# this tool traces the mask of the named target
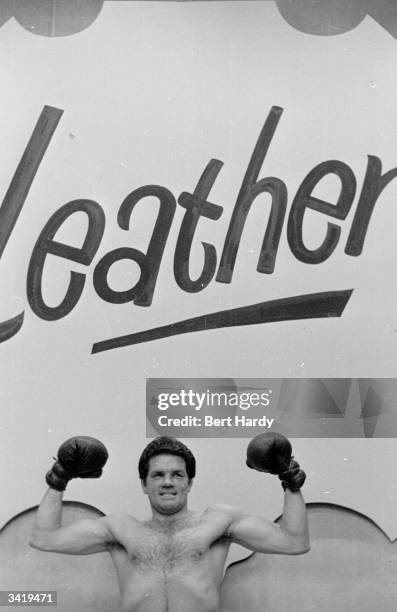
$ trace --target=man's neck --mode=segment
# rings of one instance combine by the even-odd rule
[[[191,512],[187,507],[185,507],[172,514],[163,514],[152,508],[152,518],[150,522],[157,525],[165,527],[171,527],[180,523],[184,522]]]

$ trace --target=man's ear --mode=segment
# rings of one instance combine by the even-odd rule
[[[192,478],[190,480],[189,478],[188,488],[189,493],[191,489],[192,488],[194,479]]]
[[[141,479],[141,483],[142,489],[144,494],[147,494],[146,479]]]

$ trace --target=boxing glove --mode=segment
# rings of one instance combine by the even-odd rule
[[[108,458],[108,452],[105,446],[97,439],[87,436],[77,436],[67,440],[60,446],[56,460],[51,469],[46,473],[46,482],[50,487],[59,491],[64,491],[68,482],[73,478],[97,478],[101,476],[103,468]]]
[[[246,463],[248,467],[260,471],[278,475],[284,489],[288,488],[292,491],[298,491],[304,483],[306,475],[292,455],[292,447],[290,441],[284,435],[274,432],[268,432],[257,436],[249,443],[247,450],[247,458]]]

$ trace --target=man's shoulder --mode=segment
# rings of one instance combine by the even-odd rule
[[[209,512],[218,513],[231,515],[240,514],[243,512],[238,508],[232,505],[219,503],[217,503],[209,506],[208,505],[207,512]]]
[[[101,519],[104,523],[111,537],[111,544],[115,547],[121,546],[122,548],[126,548],[127,542],[133,540],[138,534],[141,528],[141,522],[131,515],[124,513],[116,513],[112,514],[106,515]]]
[[[206,511],[207,515],[215,517],[221,517],[228,520],[233,521],[237,519],[243,515],[242,510],[234,506],[227,504],[221,504],[217,503],[219,504],[214,504],[208,507]]]
[[[128,527],[133,528],[139,527],[141,523],[133,516],[126,513],[115,513],[113,514],[105,515],[102,520],[111,528],[124,528]]]
[[[218,504],[220,503],[209,506],[205,512],[208,524],[219,534],[218,541],[225,541],[230,540],[230,530],[233,524],[239,521],[242,517],[244,513],[240,509],[228,504]]]

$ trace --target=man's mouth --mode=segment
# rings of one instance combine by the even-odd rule
[[[160,492],[160,494],[159,495],[163,497],[173,497],[177,495],[177,493],[175,492]]]

